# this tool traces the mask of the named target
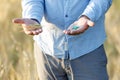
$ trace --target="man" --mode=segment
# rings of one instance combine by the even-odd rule
[[[113,0],[22,0],[23,16],[23,18],[15,19],[14,18],[14,23],[22,24],[25,33],[29,35],[34,35],[35,45],[34,44],[35,54],[35,58],[37,66],[38,72],[38,73],[40,80],[108,80],[108,77],[106,67],[107,61],[104,49],[103,44],[106,38],[106,32],[105,34],[104,24],[105,14],[111,5],[112,1]],[[38,25],[41,24],[42,28],[32,28],[32,25]],[[43,21],[43,16],[45,17],[44,22],[40,22]]]

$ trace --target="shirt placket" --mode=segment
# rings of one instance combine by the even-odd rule
[[[69,11],[69,1],[71,0],[64,0],[64,18],[65,26],[65,30],[67,30],[68,26],[67,27],[67,23],[69,19],[68,17],[69,17],[68,13]],[[69,55],[68,44],[68,39],[66,34],[65,37],[65,45],[64,43],[65,54],[64,58],[67,59],[69,59]]]

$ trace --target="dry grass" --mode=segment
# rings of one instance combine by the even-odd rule
[[[0,0],[1,1],[0,6],[0,44],[0,80],[38,80],[38,75],[37,77],[36,69],[34,61],[33,53],[32,41],[33,43],[32,38],[31,36],[27,36],[23,33],[17,31],[20,31],[20,28],[16,28],[19,26],[14,24],[11,21],[12,19],[17,17],[21,17],[21,11],[20,4],[20,0]],[[119,80],[120,78],[120,66],[119,68],[120,60],[120,34],[119,36],[120,30],[120,22],[119,24],[120,18],[120,11],[117,11],[120,9],[119,2],[120,2],[119,0],[115,0],[113,5],[110,10],[107,14],[106,23],[106,29],[108,36],[106,43],[105,41],[105,46],[108,58],[108,70],[110,78],[110,80]]]
[[[108,37],[106,42],[105,45],[107,53],[108,59],[108,70],[110,78],[110,80],[119,80],[120,78],[120,74],[119,76],[120,72],[120,66],[119,68],[120,60],[120,48],[119,50],[120,46],[120,34],[119,36],[120,32],[120,26],[119,28],[120,24],[120,14],[119,16],[120,12],[119,10],[120,8],[120,4],[119,6],[120,1],[119,0],[115,0],[114,3],[110,9],[111,10],[107,13],[106,17],[107,15],[106,20],[106,29]]]
[[[20,31],[20,28],[16,28],[21,26],[15,25],[11,22],[12,19],[17,17],[21,17],[21,14],[20,1],[16,0],[1,0],[0,7],[0,16],[1,14],[0,21],[0,80],[38,80],[37,74],[36,73],[36,69],[34,65],[34,59],[33,55],[32,38],[31,36],[27,36],[23,33],[17,31]]]

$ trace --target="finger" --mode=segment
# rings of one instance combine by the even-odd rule
[[[65,30],[62,32],[69,35],[70,34],[70,30]]]
[[[68,35],[74,35],[78,34],[78,31],[74,31],[68,30],[64,30],[63,32]]]
[[[32,30],[33,35],[37,35],[42,32],[42,29],[38,29],[36,30]]]
[[[33,35],[37,35],[41,32],[33,31],[31,31],[33,32]]]
[[[90,27],[94,26],[94,22],[90,20],[88,20],[87,23],[87,25],[92,26]]]
[[[24,19],[20,18],[16,18],[12,20],[13,23],[20,24],[24,24],[25,23]]]
[[[29,35],[33,35],[33,32],[31,31],[26,31],[28,30],[24,31],[25,33],[25,34]]]
[[[70,31],[69,35],[77,35],[81,33],[79,30],[74,30],[76,31]]]

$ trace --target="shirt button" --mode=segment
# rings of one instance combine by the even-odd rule
[[[68,15],[65,15],[65,17],[68,17]]]

